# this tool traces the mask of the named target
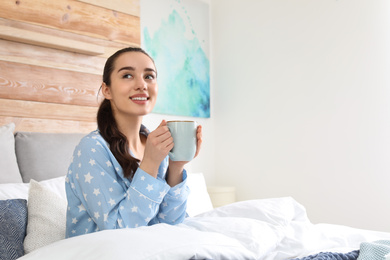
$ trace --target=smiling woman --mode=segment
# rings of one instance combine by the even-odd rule
[[[157,72],[153,59],[142,49],[130,47],[118,51],[109,58],[105,65],[101,90],[105,98],[99,108],[97,117],[98,129],[83,138],[75,149],[67,176],[66,188],[68,203],[66,236],[71,237],[100,230],[152,225],[158,223],[178,224],[182,222],[187,215],[186,208],[189,191],[187,184],[187,174],[184,167],[188,162],[176,162],[168,159],[168,153],[174,146],[173,141],[165,120],[151,133],[142,125],[143,116],[151,112],[156,102],[158,93]],[[198,146],[197,155],[200,148],[202,139],[201,126],[197,131]]]

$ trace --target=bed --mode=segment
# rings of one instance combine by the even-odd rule
[[[173,226],[161,224],[133,229],[107,230],[64,240],[66,203],[64,187],[65,174],[74,147],[84,134],[69,134],[74,131],[86,133],[96,129],[97,93],[105,60],[115,51],[126,46],[141,46],[139,0],[121,1],[51,1],[49,5],[42,1],[2,1],[2,11],[0,24],[4,30],[0,41],[2,58],[0,64],[1,74],[0,95],[0,225],[0,258],[9,260],[62,259],[143,259],[306,259],[390,259],[390,233],[380,232],[328,224],[312,224],[307,216],[305,207],[291,197],[270,198],[238,202],[213,209],[202,173],[190,173],[188,183],[191,190],[187,211],[189,216],[183,223]],[[72,49],[68,48],[68,39],[72,40]]]
[[[358,229],[350,227],[328,224],[312,224],[307,216],[305,207],[291,197],[257,199],[237,202],[217,208],[213,208],[208,194],[203,173],[189,173],[188,185],[191,191],[187,210],[189,217],[182,223],[174,226],[165,224],[160,224],[132,229],[107,230],[65,239],[65,215],[67,208],[64,184],[66,168],[69,162],[73,148],[83,134],[56,134],[21,132],[16,132],[13,124],[0,126],[0,156],[5,159],[1,161],[0,190],[0,259],[19,259],[23,260],[48,259],[95,259],[263,259],[267,260],[278,259],[390,259],[390,233]]]

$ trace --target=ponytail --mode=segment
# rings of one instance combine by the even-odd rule
[[[100,133],[109,145],[111,151],[118,162],[121,166],[123,170],[123,174],[126,178],[130,177],[132,178],[139,165],[140,160],[135,158],[130,155],[129,144],[126,136],[121,133],[118,128],[112,111],[110,101],[106,99],[104,99],[99,108],[97,115],[97,122]]]

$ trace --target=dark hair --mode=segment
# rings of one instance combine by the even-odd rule
[[[128,178],[133,176],[139,165],[137,164],[141,161],[131,156],[129,149],[129,143],[125,135],[121,133],[117,125],[111,106],[110,100],[104,99],[99,107],[97,115],[97,123],[100,133],[109,145],[111,151],[122,168],[124,177]],[[105,64],[103,75],[103,81],[109,88],[111,84],[111,75],[114,69],[115,62],[120,55],[127,52],[140,52],[146,55],[154,62],[152,58],[142,49],[137,47],[128,47],[118,51],[108,58]]]

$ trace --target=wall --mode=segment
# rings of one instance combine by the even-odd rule
[[[246,0],[242,1],[224,0],[211,0],[213,54],[214,104],[216,182],[220,185],[233,185],[237,187],[238,200],[273,197],[292,196],[307,208],[309,217],[314,222],[325,222],[386,231],[390,231],[390,192],[389,188],[390,178],[390,72],[390,3],[385,0],[341,0],[337,1],[325,0]]]

